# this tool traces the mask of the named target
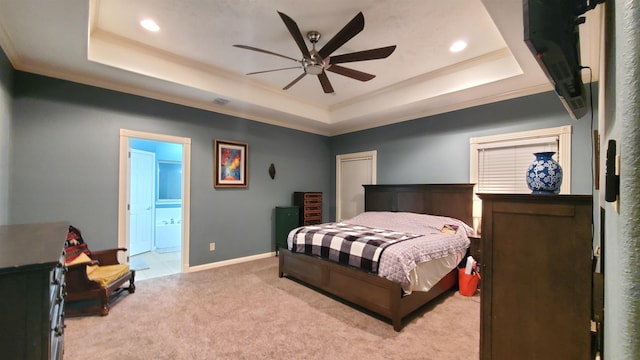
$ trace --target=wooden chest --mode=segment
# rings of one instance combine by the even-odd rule
[[[300,224],[301,226],[312,225],[322,223],[322,192],[294,192],[294,205],[299,207],[300,211],[299,210]]]

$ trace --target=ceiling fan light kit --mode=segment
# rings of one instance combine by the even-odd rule
[[[277,56],[297,62],[299,66],[252,72],[246,74],[251,75],[269,72],[301,68],[304,72],[282,89],[287,90],[298,82],[306,75],[312,75],[317,76],[324,92],[330,94],[335,92],[325,71],[328,71],[360,81],[370,81],[375,75],[342,66],[337,64],[386,58],[393,53],[396,47],[395,45],[333,56],[331,54],[363,30],[364,26],[364,17],[361,11],[320,49],[316,50],[315,45],[322,36],[318,31],[307,31],[307,38],[312,45],[311,51],[308,49],[301,32],[295,21],[285,14],[277,11],[295,41],[303,56],[301,60],[266,50],[246,45],[232,45],[236,47]]]

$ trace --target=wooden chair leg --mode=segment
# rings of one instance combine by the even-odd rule
[[[131,278],[129,281],[129,287],[127,288],[129,293],[134,293],[136,288],[135,285],[135,270],[132,270],[131,273]]]
[[[107,290],[105,289],[104,288],[100,295],[101,307],[101,315],[104,316],[108,315],[110,307],[109,306],[109,295]]]

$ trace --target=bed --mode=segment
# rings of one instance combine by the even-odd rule
[[[414,291],[409,294],[403,289],[400,283],[389,280],[372,273],[353,267],[344,265],[318,257],[281,249],[279,255],[279,275],[300,281],[330,294],[389,320],[392,324],[395,331],[400,331],[410,315],[438,296],[457,286],[457,269],[453,269],[427,291]],[[365,212],[405,212],[443,216],[458,219],[467,224],[472,224],[472,200],[473,184],[407,184],[403,185],[365,185]]]

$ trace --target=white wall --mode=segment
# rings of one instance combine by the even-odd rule
[[[605,210],[604,232],[605,264],[604,268],[605,282],[605,335],[604,354],[607,359],[640,359],[640,276],[640,81],[640,3],[636,0],[618,0],[607,3],[606,16],[606,58],[604,90],[605,94],[605,113],[600,126],[601,132],[604,136],[602,154],[606,154],[606,144],[610,138],[617,141],[617,153],[621,156],[620,177],[620,197],[618,210],[612,203],[604,202],[604,194],[600,193],[600,206]],[[600,167],[604,166],[603,158]]]

